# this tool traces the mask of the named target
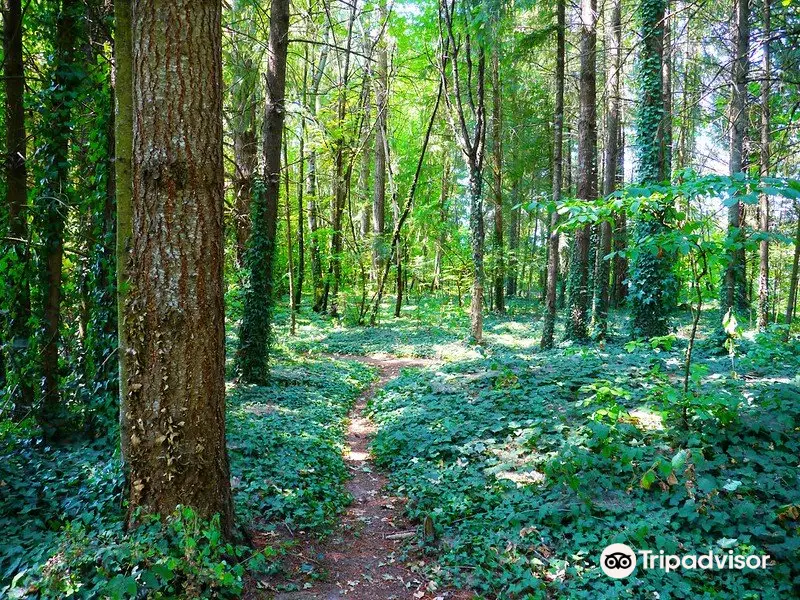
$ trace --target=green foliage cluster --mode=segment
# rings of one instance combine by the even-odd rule
[[[248,240],[246,259],[248,278],[245,283],[243,316],[240,331],[240,339],[237,357],[237,367],[244,381],[252,384],[265,385],[269,380],[269,356],[271,343],[272,315],[274,301],[273,292],[274,284],[272,274],[273,268],[275,240],[268,235],[266,190],[264,182],[256,178],[253,183],[251,210],[252,231]]]
[[[233,396],[229,408],[229,448],[238,517],[257,526],[280,522],[292,529],[313,529],[321,533],[329,531],[338,515],[351,499],[344,487],[348,473],[342,457],[348,412],[356,396],[374,377],[374,370],[359,363],[327,360],[284,361],[273,368],[268,386],[241,386]]]
[[[265,567],[276,551],[269,547],[260,553],[222,540],[218,520],[203,521],[185,506],[164,522],[145,515],[135,516],[138,527],[127,529],[120,457],[106,441],[51,447],[42,445],[34,435],[37,429],[28,420],[17,426],[5,421],[0,437],[0,529],[5,533],[0,543],[0,596],[19,598],[135,598],[235,598],[241,595],[245,570],[256,571]],[[228,410],[228,440],[238,519],[263,530],[281,523],[293,528],[329,531],[339,512],[351,500],[343,487],[348,474],[342,456],[347,413],[358,393],[373,379],[374,370],[356,363],[322,360],[292,360],[285,356],[275,367],[268,387],[245,387],[233,393]]]
[[[689,394],[684,395],[673,382],[679,378],[685,341],[664,338],[653,348],[608,346],[605,350],[586,348],[527,355],[498,351],[486,358],[449,365],[437,371],[408,371],[374,400],[370,409],[380,428],[373,447],[378,463],[389,472],[394,491],[409,498],[408,511],[414,519],[432,518],[438,536],[431,576],[478,591],[483,597],[532,600],[552,597],[597,598],[762,598],[762,591],[771,590],[772,597],[790,597],[798,591],[800,547],[800,498],[796,468],[800,444],[796,432],[800,422],[800,380],[778,386],[730,378],[728,360],[703,354]],[[601,573],[597,562],[604,546],[616,542],[667,553],[702,553],[711,550],[770,554],[776,562],[765,571],[680,572],[642,571],[625,580],[611,580]],[[742,350],[765,369],[764,353],[790,353],[777,338],[743,344]]]

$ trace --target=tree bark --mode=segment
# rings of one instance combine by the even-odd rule
[[[625,302],[627,295],[627,281],[628,260],[624,253],[627,249],[627,216],[624,210],[616,213],[614,218],[613,247],[615,254],[613,261],[612,284],[612,303],[614,307],[619,307]],[[621,188],[624,183],[624,143],[623,128],[620,120],[618,135],[616,175],[616,185]]]
[[[387,160],[386,151],[388,143],[386,137],[388,129],[388,61],[387,44],[384,33],[378,43],[377,52],[377,76],[375,80],[376,123],[375,132],[374,190],[372,210],[372,225],[374,237],[372,243],[372,257],[373,269],[377,277],[381,273],[386,254],[385,241],[385,209]],[[387,19],[386,1],[381,1],[380,6],[380,19],[382,23]]]
[[[131,0],[114,0],[114,23],[115,137],[116,244],[118,339],[119,383],[121,444],[123,460],[127,460],[130,450],[125,432],[129,430],[128,417],[128,366],[132,358],[129,354],[130,344],[127,334],[129,316],[126,311],[130,254],[132,246],[132,193],[133,109],[133,76],[132,5]]]
[[[764,0],[763,15],[763,40],[762,45],[763,77],[761,93],[761,130],[760,173],[761,177],[768,177],[770,172],[770,111],[771,69],[770,38],[771,32],[771,13],[770,0]],[[758,327],[762,330],[766,329],[769,318],[769,240],[765,238],[760,241],[758,323]],[[768,194],[762,192],[759,202],[759,224],[762,235],[768,236],[770,227],[770,204]]]
[[[193,507],[204,519],[219,514],[223,534],[229,537],[234,523],[225,435],[225,369],[223,275],[223,192],[224,188],[222,112],[221,1],[197,3],[189,0],[133,0],[133,140],[132,173],[133,192],[132,243],[126,313],[128,372],[125,427],[122,433],[129,472],[130,516],[138,506],[162,515],[172,514],[178,504]]]
[[[495,310],[501,314],[505,312],[504,285],[505,281],[505,264],[503,230],[503,209],[502,176],[503,160],[502,137],[501,88],[499,69],[500,39],[495,39],[492,51],[492,81],[493,97],[492,130],[494,169],[494,238],[493,243],[496,256],[496,262],[494,272],[494,302]],[[499,36],[498,28],[495,26],[495,36]]]
[[[67,415],[60,396],[59,356],[62,289],[62,273],[64,249],[64,234],[68,211],[71,204],[69,169],[69,153],[72,130],[70,123],[75,90],[82,77],[79,71],[77,49],[80,3],[75,0],[62,0],[56,20],[53,77],[47,100],[47,116],[50,123],[43,153],[47,179],[41,202],[42,237],[44,246],[41,269],[43,309],[41,364],[42,369],[43,395],[39,420],[46,438],[56,440],[65,433]]]
[[[664,180],[663,141],[664,108],[663,79],[663,51],[665,2],[661,0],[642,0],[639,7],[643,42],[640,48],[639,71],[641,94],[636,121],[638,165],[637,179],[644,185],[656,184]],[[672,256],[664,251],[653,252],[650,248],[643,248],[635,256],[631,269],[631,332],[634,338],[650,338],[667,334],[669,325],[668,319],[672,301],[672,287],[674,279],[672,272]],[[634,236],[637,247],[640,240],[647,240],[662,233],[665,227],[663,214],[669,208],[661,205],[650,214],[640,216],[637,220]]]
[[[732,80],[730,148],[729,172],[732,177],[745,171],[744,140],[748,123],[747,108],[747,87],[749,56],[749,0],[735,0]],[[747,310],[747,304],[745,263],[746,259],[742,231],[743,204],[739,200],[728,208],[728,243],[741,245],[741,248],[733,248],[728,251],[728,263],[725,273],[722,314],[730,309],[737,310]]]
[[[603,195],[607,196],[616,190],[619,146],[620,114],[620,97],[621,93],[620,78],[622,29],[621,24],[621,0],[613,0],[606,26],[607,71],[606,78],[607,101],[603,177]],[[600,236],[598,253],[596,281],[596,296],[594,321],[598,338],[602,339],[606,338],[610,295],[610,259],[605,258],[611,253],[612,241],[612,227],[611,222],[605,221],[600,224]]]
[[[34,391],[28,371],[30,360],[28,350],[32,333],[29,324],[31,313],[30,288],[28,266],[30,255],[27,247],[28,237],[27,165],[25,110],[24,104],[25,78],[23,56],[23,25],[21,0],[5,0],[3,9],[5,105],[6,143],[4,162],[6,181],[6,200],[8,215],[8,232],[13,240],[11,246],[13,258],[16,264],[15,275],[9,285],[9,291],[7,323],[10,343],[5,350],[8,356],[3,375],[8,371],[14,374],[18,393],[14,398],[14,418],[21,419],[32,410],[34,403]]]
[[[560,251],[560,238],[558,230],[558,214],[557,210],[562,191],[564,98],[565,72],[565,56],[566,14],[565,0],[558,0],[556,31],[557,39],[555,85],[555,107],[553,129],[553,146],[552,189],[554,209],[550,214],[550,224],[548,242],[548,252],[545,309],[542,338],[540,344],[543,349],[553,347],[555,321],[557,309],[557,291],[559,275]]]
[[[591,201],[597,199],[597,137],[596,114],[596,31],[597,9],[596,0],[581,0],[580,83],[580,116],[578,126],[578,174],[577,197],[582,200]],[[589,297],[588,289],[589,269],[589,249],[591,233],[591,226],[587,225],[576,230],[570,276],[569,317],[567,324],[567,338],[576,341],[588,339],[588,326],[587,317]]]
[[[245,296],[244,313],[240,330],[239,366],[243,381],[264,386],[269,379],[269,358],[272,328],[272,310],[275,303],[274,273],[277,239],[278,208],[281,179],[281,157],[285,111],[285,87],[288,44],[289,0],[272,0],[271,7],[268,60],[266,78],[266,101],[262,133],[262,182],[253,199],[253,222],[252,241],[248,250],[248,268],[250,272],[250,281]]]

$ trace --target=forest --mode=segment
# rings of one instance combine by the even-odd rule
[[[413,600],[687,599],[760,600],[800,598],[800,7],[798,0],[3,0],[0,66],[0,599],[137,599]]]

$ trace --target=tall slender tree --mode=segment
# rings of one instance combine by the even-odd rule
[[[265,385],[269,375],[269,358],[272,328],[272,312],[275,301],[274,271],[277,237],[278,207],[281,179],[281,156],[285,110],[286,67],[288,48],[289,0],[272,0],[268,48],[268,65],[265,79],[266,99],[262,133],[262,172],[260,181],[256,182],[252,205],[252,230],[247,259],[250,279],[245,295],[243,319],[240,330],[239,369],[244,382]]]
[[[563,167],[563,133],[564,111],[566,15],[565,0],[558,0],[556,7],[556,38],[555,105],[553,127],[553,152],[552,183],[553,209],[550,213],[550,229],[548,241],[548,254],[546,288],[546,305],[541,342],[541,348],[551,348],[554,340],[554,330],[557,308],[557,288],[559,276],[560,248],[560,237],[558,229],[558,214],[557,210],[561,197],[563,181],[562,171]]]
[[[34,391],[31,381],[29,348],[31,340],[31,304],[28,271],[29,253],[28,246],[27,151],[24,96],[25,90],[25,78],[23,54],[23,18],[21,0],[5,0],[3,7],[3,34],[5,99],[6,153],[4,160],[6,182],[7,228],[11,241],[12,256],[16,266],[16,275],[8,284],[7,323],[10,342],[5,349],[0,348],[0,353],[7,350],[8,358],[6,368],[15,375],[15,382],[18,393],[14,398],[14,413],[17,418],[23,417],[31,411],[34,403]]]
[[[128,360],[127,394],[122,435],[129,482],[129,506],[131,517],[138,506],[163,515],[172,513],[178,504],[192,506],[203,518],[218,514],[224,534],[230,535],[234,523],[225,435],[225,362],[223,280],[223,173],[221,7],[220,0],[198,3],[191,0],[134,0],[132,15],[133,64],[132,240],[125,322]]]
[[[637,109],[635,149],[638,161],[637,180],[645,185],[661,182],[665,178],[662,145],[664,114],[663,73],[662,69],[663,53],[665,0],[642,0],[639,7],[642,42],[640,49],[638,69],[639,91],[640,96]],[[632,336],[647,338],[664,335],[668,332],[668,319],[671,306],[673,281],[671,255],[647,242],[656,238],[664,231],[666,212],[670,207],[661,206],[648,214],[640,216],[635,224],[634,242],[639,249],[631,266],[630,286],[632,329]]]
[[[730,118],[730,147],[729,170],[731,176],[740,176],[746,169],[744,142],[748,123],[747,106],[747,87],[749,67],[749,36],[750,32],[749,19],[750,15],[749,0],[735,0],[733,25]],[[745,262],[746,256],[744,245],[743,224],[744,205],[738,198],[728,207],[728,243],[729,247],[722,294],[722,313],[731,310],[746,310],[747,306]]]
[[[456,34],[456,0],[442,0],[439,11],[442,60],[441,65],[442,84],[452,127],[466,162],[468,171],[468,191],[470,202],[470,230],[472,257],[472,290],[470,310],[470,336],[474,342],[481,343],[483,338],[483,309],[485,276],[484,259],[483,171],[485,154],[486,126],[485,96],[486,54],[482,35],[474,39],[469,30],[470,23],[466,24],[467,30],[463,37]],[[484,8],[469,0],[463,10],[464,14],[476,13]],[[462,61],[466,67],[469,76],[462,76]]]
[[[71,117],[77,89],[83,75],[78,55],[79,33],[81,26],[81,3],[76,0],[62,0],[59,5],[56,22],[51,86],[46,96],[44,111],[49,126],[42,151],[46,182],[38,201],[38,215],[44,248],[40,261],[40,281],[43,304],[42,348],[41,355],[43,394],[39,420],[46,437],[56,439],[65,434],[66,410],[61,401],[59,367],[59,352],[61,333],[62,276],[64,252],[64,236],[68,212],[71,204],[71,190],[69,152],[72,136]]]
[[[578,170],[577,197],[583,200],[590,201],[597,199],[597,135],[596,112],[596,37],[597,7],[596,0],[581,0],[580,77],[580,113],[578,125]],[[591,225],[586,225],[576,231],[573,243],[570,273],[570,293],[568,303],[569,317],[566,324],[567,339],[579,341],[585,340],[588,336],[589,274],[589,256],[591,233]]]
[[[378,277],[382,271],[384,257],[386,252],[386,244],[385,207],[388,141],[386,137],[388,130],[388,58],[387,41],[385,33],[381,32],[377,45],[377,70],[374,82],[375,90],[375,106],[376,116],[375,131],[374,190],[372,210],[372,226],[373,232],[372,255],[373,270]],[[382,27],[385,29],[388,16],[386,2],[383,0],[379,5]]]
[[[771,67],[771,50],[770,46],[771,26],[771,11],[770,0],[763,0],[763,25],[762,58],[763,70],[761,88],[761,126],[760,171],[761,177],[768,177],[770,173],[771,132],[770,113]],[[758,327],[763,330],[767,327],[769,316],[769,240],[765,237],[769,234],[770,224],[770,203],[768,194],[762,193],[760,197],[759,208],[759,226],[763,237],[760,242],[758,321]]]
[[[505,262],[503,232],[503,194],[502,185],[503,181],[502,112],[502,94],[500,74],[500,54],[501,42],[499,25],[496,17],[494,27],[491,57],[492,97],[492,120],[493,168],[494,224],[493,247],[495,254],[495,266],[493,275],[494,307],[497,312],[504,313],[505,309],[504,287],[505,279]]]
[[[609,8],[609,12],[606,22],[606,91],[605,140],[603,164],[603,187],[602,192],[605,197],[616,189],[619,146],[621,87],[620,82],[622,29],[621,24],[621,0],[613,0]],[[599,338],[604,338],[607,333],[608,313],[610,301],[610,261],[606,258],[611,252],[613,232],[611,222],[604,221],[599,225],[600,233],[597,264],[594,324]]]

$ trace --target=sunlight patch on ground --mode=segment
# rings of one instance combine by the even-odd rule
[[[344,459],[350,462],[364,462],[368,460],[369,456],[370,455],[366,452],[352,451],[348,451]]]
[[[475,360],[482,357],[478,352],[459,343],[450,343],[446,344],[437,344],[433,345],[434,354],[437,359],[448,361]]]
[[[641,429],[649,431],[664,430],[664,426],[662,416],[645,407],[640,407],[640,408],[629,411],[630,418],[634,425],[635,425]]]
[[[504,479],[512,481],[516,483],[519,488],[525,485],[537,484],[541,483],[545,480],[545,476],[542,472],[534,471],[523,472],[511,471],[501,471],[495,475],[496,479]]]

